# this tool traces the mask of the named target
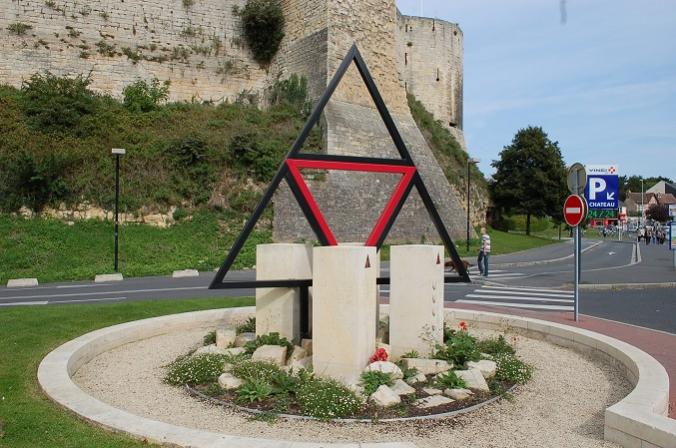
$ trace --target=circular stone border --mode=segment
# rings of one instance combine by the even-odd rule
[[[63,344],[45,357],[38,368],[38,382],[47,396],[61,406],[98,425],[155,443],[196,448],[266,448],[272,446],[284,448],[319,448],[333,446],[344,448],[359,448],[365,445],[358,443],[327,443],[297,442],[237,436],[174,425],[142,417],[106,404],[82,391],[71,378],[79,368],[100,354],[126,344],[172,332],[214,327],[242,321],[256,312],[254,307],[242,307],[184,313],[129,322],[93,331]],[[561,324],[531,318],[457,309],[446,309],[445,316],[446,320],[467,321],[480,328],[514,332],[553,343],[596,357],[617,366],[636,387],[625,398],[605,411],[604,438],[628,447],[646,442],[658,447],[669,448],[676,446],[676,421],[667,418],[669,381],[666,370],[654,358],[637,348],[619,340],[597,333]],[[367,445],[382,448],[415,448],[413,443],[376,443]],[[380,309],[385,313],[388,307],[383,305]]]

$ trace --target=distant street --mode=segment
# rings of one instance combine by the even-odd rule
[[[473,284],[446,284],[445,297],[447,301],[543,310],[572,311],[572,245],[570,241],[514,254],[492,257],[488,279],[478,278],[475,265],[471,269]],[[189,298],[254,296],[254,290],[208,290],[213,273],[201,273],[199,277],[179,279],[164,277],[135,278],[113,283],[74,282],[15,289],[0,288],[0,306],[37,306],[57,304],[107,303],[153,299],[182,299]],[[676,272],[668,263],[668,250],[663,246],[641,246],[638,252],[634,243],[605,240],[584,240],[582,288],[600,285],[676,282]],[[661,330],[676,333],[676,288],[622,289],[616,290],[604,285],[600,290],[582,289],[580,307],[581,313]],[[231,280],[255,279],[255,271],[234,271],[227,276]],[[388,264],[383,262],[383,276],[388,275]],[[383,296],[390,294],[387,286],[380,288]]]

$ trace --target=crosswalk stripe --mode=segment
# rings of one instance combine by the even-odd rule
[[[564,297],[572,297],[575,295],[571,293],[561,293],[545,292],[523,291],[518,291],[495,289],[482,288],[474,291],[475,292],[506,295],[517,296],[532,296],[557,297],[561,298]]]
[[[484,305],[502,306],[517,308],[538,309],[556,311],[569,311],[573,310],[573,306],[549,305],[530,304],[516,303],[505,303],[489,301],[473,300],[461,300],[463,299],[457,301],[457,303],[477,304]]]
[[[542,297],[520,297],[508,296],[508,297],[496,295],[486,294],[468,294],[464,297],[471,298],[481,298],[503,300],[513,300],[517,299],[521,301],[534,301],[549,302],[568,303],[572,303],[575,301],[572,299],[550,298]]]
[[[488,289],[513,290],[514,291],[530,291],[547,293],[548,292],[553,293],[558,292],[572,294],[574,293],[568,291],[562,290],[553,289],[539,288],[532,288],[512,286],[507,287],[499,286],[494,286],[486,285],[481,288]]]

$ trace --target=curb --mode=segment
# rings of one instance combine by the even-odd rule
[[[641,289],[645,289],[658,288],[663,289],[672,288],[676,288],[676,282],[658,282],[654,283],[628,283],[606,284],[583,284],[579,285],[579,290],[588,290],[592,291],[596,290],[601,291],[606,290]]]
[[[199,273],[197,270],[191,269],[184,269],[186,270],[181,270],[173,271],[172,276],[172,278],[182,278],[199,277]]]
[[[38,286],[38,278],[22,278],[20,279],[12,279],[8,280],[7,284],[7,288],[15,288],[30,287],[34,287]]]
[[[65,343],[47,355],[41,362],[38,369],[38,381],[43,391],[50,399],[85,419],[109,429],[122,432],[148,442],[195,448],[268,448],[272,446],[283,448],[365,448],[415,448],[413,443],[321,443],[288,441],[236,436],[174,425],[142,417],[106,404],[83,392],[72,380],[72,375],[82,366],[100,354],[125,344],[173,331],[211,327],[242,320],[254,312],[253,306],[192,312],[152,318],[120,324],[91,332]],[[480,327],[515,331],[590,355],[619,367],[635,387],[625,398],[605,410],[604,425],[604,438],[626,447],[673,448],[676,444],[676,421],[667,417],[669,398],[669,378],[665,368],[647,353],[629,344],[602,334],[562,324],[531,318],[459,309],[449,309],[444,311],[446,319],[476,322]]]
[[[492,266],[496,268],[524,267],[546,264],[558,262],[573,258],[574,254],[571,254],[566,256],[553,259],[541,260],[519,262],[497,263],[499,262],[492,263]],[[586,248],[582,249],[581,253],[584,253],[602,244],[602,241],[599,241],[592,244]],[[517,254],[519,252],[516,252],[509,255]],[[525,250],[520,252],[526,252]]]
[[[115,282],[123,280],[123,276],[120,272],[116,274],[100,274],[95,276],[95,278],[94,282],[97,283]]]

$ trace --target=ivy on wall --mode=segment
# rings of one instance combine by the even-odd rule
[[[284,19],[283,12],[278,0],[248,0],[244,8],[240,11],[244,32],[245,38],[254,56],[254,59],[261,64],[268,65],[277,52],[284,35]]]

